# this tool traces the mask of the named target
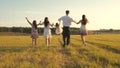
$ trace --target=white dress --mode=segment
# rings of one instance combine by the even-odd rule
[[[63,31],[61,27],[59,27],[57,28],[56,26],[56,34],[60,35],[58,34],[62,34]]]
[[[51,32],[50,25],[46,26],[48,27],[44,27],[44,31],[43,35],[46,39],[47,38],[51,37]]]
[[[86,25],[81,24],[80,31],[80,35],[87,35],[87,32]]]

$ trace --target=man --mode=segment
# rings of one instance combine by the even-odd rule
[[[63,42],[64,42],[63,46],[64,48],[66,44],[69,45],[70,43],[70,28],[71,22],[77,23],[70,17],[69,16],[69,10],[66,10],[66,15],[61,17],[61,18],[58,19],[59,22],[63,21],[63,34],[62,32],[63,38]]]

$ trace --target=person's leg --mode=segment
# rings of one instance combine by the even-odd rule
[[[67,37],[67,45],[71,44],[70,43],[70,33]]]
[[[35,45],[37,45],[37,41],[36,43],[37,39],[35,39]]]
[[[32,45],[34,45],[34,39],[32,37]]]
[[[50,46],[51,41],[51,37],[49,37],[48,39],[48,43]]]
[[[48,38],[46,38],[46,44],[48,47]]]
[[[70,43],[70,28],[68,26],[66,33],[67,31],[67,45],[71,44]]]
[[[66,29],[67,28],[63,27],[63,34],[62,32],[63,40],[63,47],[65,47],[66,41]]]
[[[63,47],[65,47],[66,41],[66,37],[64,35],[63,37]]]
[[[86,45],[85,38],[85,36],[83,36],[84,45]]]
[[[81,39],[83,44],[84,44],[83,37],[83,35],[81,35]]]
[[[81,37],[83,45],[85,45],[85,40],[84,35],[81,35]]]

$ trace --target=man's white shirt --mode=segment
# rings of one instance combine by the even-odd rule
[[[76,23],[72,18],[67,15],[65,16],[63,16],[57,20],[60,21],[62,20],[63,22],[63,26],[65,26],[69,27],[71,24],[71,22],[75,22]]]

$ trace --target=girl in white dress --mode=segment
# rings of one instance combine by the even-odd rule
[[[55,30],[56,28],[55,33],[60,36],[57,37],[59,42],[62,43],[61,38],[62,37],[60,37],[63,31],[61,27],[60,28],[60,24],[56,23],[55,28]]]
[[[55,27],[56,29],[55,33],[58,35],[62,34],[63,31],[61,27],[60,28],[60,24],[56,23]]]
[[[32,44],[32,45],[36,45],[36,43],[38,36],[37,26],[41,24],[39,23],[40,24],[36,24],[36,20],[33,20],[33,23],[30,22],[27,17],[25,17],[27,21],[31,26],[32,27],[31,32]]]
[[[52,26],[54,25],[50,23],[47,16],[46,18],[45,16],[44,22],[41,24],[44,24],[44,29],[43,36],[44,36],[46,40],[46,44],[47,46],[50,45],[51,41],[51,31],[50,26]]]
[[[80,20],[77,24],[81,23],[80,32],[81,38],[84,46],[85,45],[86,45],[85,41],[85,37],[83,37],[87,35],[86,23],[87,25],[88,21],[85,15],[82,15],[82,20]]]

